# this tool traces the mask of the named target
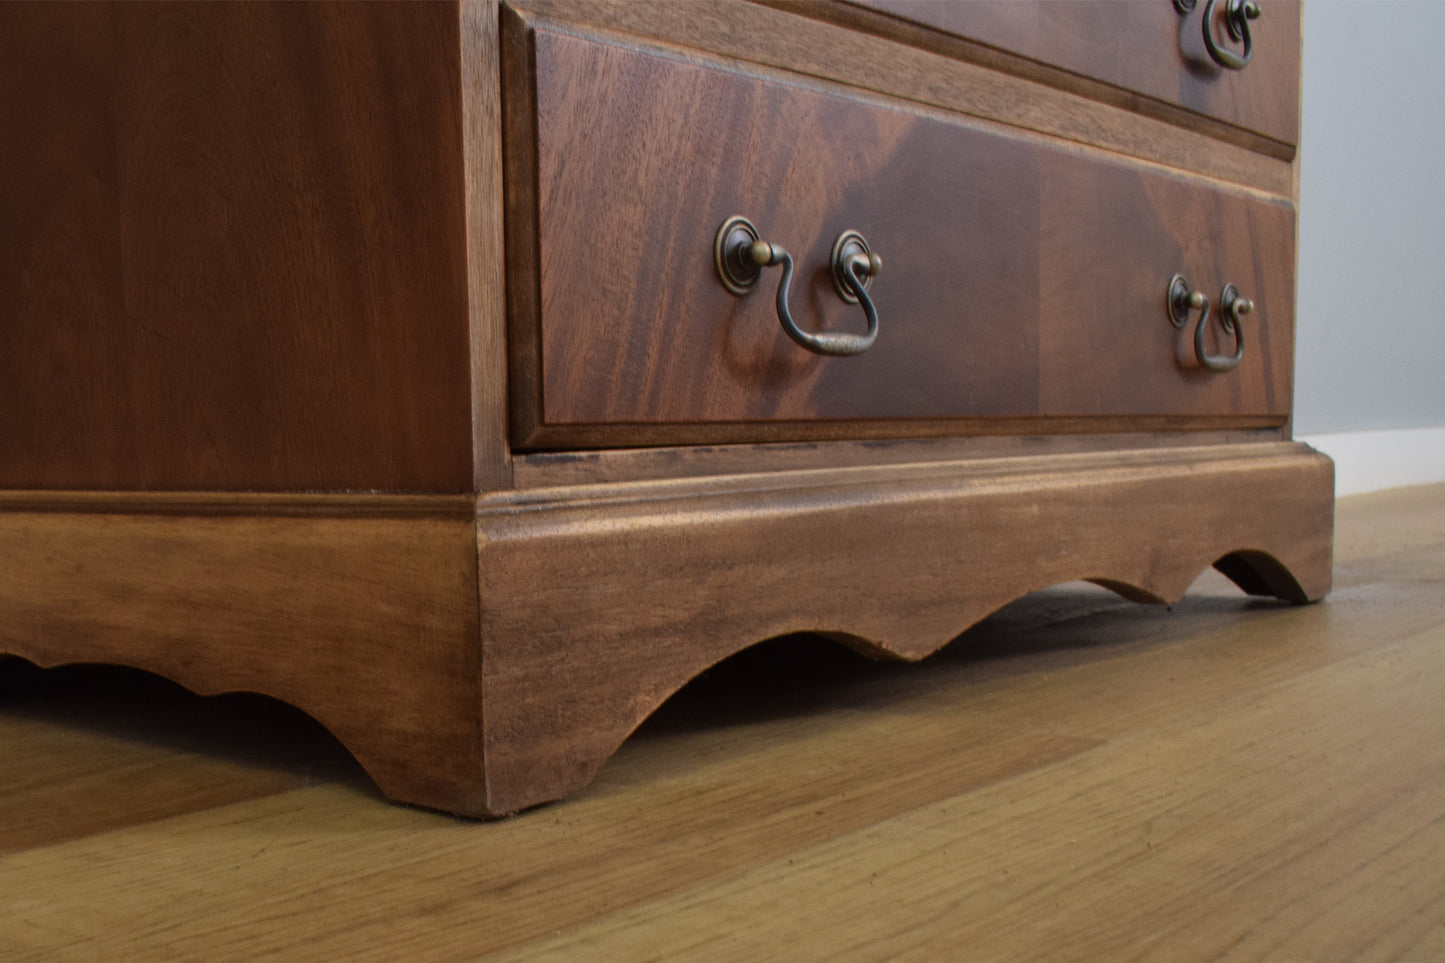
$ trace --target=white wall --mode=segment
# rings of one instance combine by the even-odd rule
[[[1340,493],[1361,489],[1346,458],[1374,461],[1382,454],[1402,463],[1398,484],[1445,479],[1445,375],[1445,77],[1439,68],[1445,36],[1445,3],[1391,0],[1316,0],[1304,6],[1295,433],[1327,451],[1339,446]],[[1412,448],[1434,468],[1409,469]],[[1372,436],[1332,440],[1329,433],[1363,433]],[[1392,483],[1388,475],[1362,487],[1381,487]],[[1384,429],[1438,429],[1378,434]]]

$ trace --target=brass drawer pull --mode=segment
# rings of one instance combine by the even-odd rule
[[[1261,9],[1255,0],[1226,0],[1227,4],[1224,17],[1226,31],[1231,39],[1242,44],[1242,53],[1236,53],[1221,44],[1215,35],[1214,22],[1214,13],[1217,0],[1207,0],[1203,16],[1203,34],[1206,48],[1210,56],[1217,64],[1228,69],[1241,70],[1250,62],[1252,55],[1252,40],[1248,23],[1261,15]]]
[[[879,325],[877,311],[867,291],[872,278],[881,271],[881,259],[871,251],[862,235],[855,231],[844,231],[834,242],[831,263],[834,285],[840,297],[848,302],[861,304],[867,321],[867,332],[861,335],[832,332],[807,332],[798,327],[787,307],[795,265],[790,254],[780,246],[761,240],[754,226],[744,217],[734,216],[724,222],[715,236],[714,253],[715,268],[722,284],[735,295],[745,295],[755,286],[763,268],[781,264],[783,269],[776,297],[776,306],[780,324],[791,339],[804,348],[817,354],[836,357],[857,355],[870,348],[876,339]]]
[[[1210,311],[1210,300],[1200,292],[1192,288],[1183,276],[1176,274],[1171,278],[1167,294],[1168,319],[1178,329],[1186,323],[1190,310],[1200,310],[1200,316],[1194,331],[1194,352],[1199,365],[1210,372],[1230,371],[1242,361],[1244,350],[1242,317],[1254,311],[1254,303],[1249,299],[1242,297],[1236,285],[1228,282],[1222,290],[1220,301],[1220,327],[1236,341],[1234,355],[1212,355],[1204,347],[1204,335]]]
[[[1242,317],[1253,312],[1254,302],[1241,296],[1237,287],[1230,283],[1225,285],[1220,297],[1220,325],[1225,331],[1233,336],[1236,348],[1233,356],[1211,355],[1205,351],[1203,343],[1203,318],[1195,330],[1194,341],[1196,358],[1204,369],[1217,372],[1231,370],[1239,364],[1243,356],[1244,346]]]

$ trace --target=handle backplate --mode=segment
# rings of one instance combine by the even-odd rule
[[[745,295],[756,285],[761,273],[761,266],[750,257],[751,245],[760,240],[759,232],[745,216],[731,216],[723,223],[715,234],[714,251],[714,266],[720,281],[727,290],[736,295]]]

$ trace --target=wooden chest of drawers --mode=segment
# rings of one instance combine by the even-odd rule
[[[203,692],[255,690],[295,703],[332,729],[394,798],[468,814],[507,813],[579,789],[656,705],[707,666],[771,635],[814,630],[878,656],[920,659],[1011,598],[1056,582],[1086,577],[1139,600],[1170,601],[1211,563],[1249,592],[1301,602],[1322,597],[1330,580],[1332,465],[1291,438],[1299,11],[1292,3],[840,2],[760,4],[710,3],[0,6],[0,399],[0,650],[43,664],[94,660],[139,665]]]

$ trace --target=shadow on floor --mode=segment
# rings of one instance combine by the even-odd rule
[[[376,795],[374,785],[349,752],[312,717],[278,700],[251,693],[200,696],[159,676],[141,670],[118,666],[83,664],[44,669],[18,657],[0,656],[0,716],[38,721],[59,727],[88,730],[173,751],[204,755],[247,766],[294,774],[301,780],[343,783]]]
[[[922,663],[879,662],[866,658],[835,641],[815,635],[796,635],[764,641],[712,667],[679,691],[645,722],[630,741],[639,742],[709,729],[796,717],[836,704],[882,708],[907,695],[909,687],[896,682],[912,673],[961,677],[965,685],[1022,672],[1114,658],[1141,645],[1167,645],[1198,630],[1201,620],[1263,608],[1280,608],[1280,603],[1246,598],[1231,587],[1222,591],[1216,584],[1170,608],[1135,604],[1090,584],[1072,583],[1030,594],[994,613]],[[292,774],[304,780],[344,784],[376,797],[380,793],[348,751],[312,717],[273,698],[247,693],[202,697],[151,673],[123,667],[86,665],[41,669],[22,659],[0,656],[0,716],[35,720],[56,726],[91,730],[160,747]]]
[[[1034,592],[1003,607],[919,663],[873,660],[834,640],[813,634],[798,634],[763,641],[707,669],[662,705],[630,738],[640,741],[682,732],[790,718],[841,705],[878,709],[907,696],[909,686],[896,684],[898,678],[920,673],[932,678],[949,675],[966,686],[1024,672],[1042,672],[1118,657],[1142,646],[1160,646],[1191,637],[1205,625],[1224,617],[1290,609],[1291,603],[1247,596],[1212,572],[1199,583],[1203,591],[1191,593],[1174,606],[1138,604],[1090,583],[1070,583]]]

